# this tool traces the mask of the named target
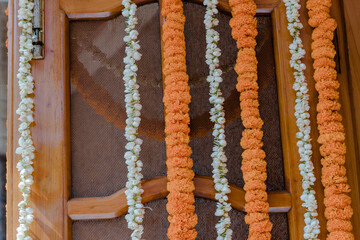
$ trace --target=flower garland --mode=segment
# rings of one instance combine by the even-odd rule
[[[265,181],[267,177],[266,170],[265,152],[260,148],[263,146],[262,139],[263,133],[261,129],[263,124],[259,111],[257,75],[257,62],[255,49],[257,30],[256,28],[257,22],[255,18],[256,10],[256,5],[253,0],[229,0],[231,11],[233,18],[229,21],[232,28],[232,36],[237,42],[237,46],[239,50],[235,70],[238,75],[238,80],[237,89],[240,93],[241,116],[245,129],[242,134],[242,138],[240,144],[244,150],[243,154],[242,169],[245,183],[244,188],[246,192],[245,197],[246,202],[245,207],[247,214],[244,221],[249,225],[249,234],[248,239],[254,240],[271,238],[272,223],[270,222],[268,213],[269,207],[267,200],[267,195]]]
[[[195,188],[193,183],[194,173],[192,170],[193,163],[190,157],[192,152],[188,142],[190,141],[189,134],[190,130],[189,126],[190,118],[188,112],[191,99],[188,82],[188,76],[186,72],[185,45],[184,27],[185,19],[183,12],[183,5],[181,0],[163,0],[161,8],[161,12],[165,19],[162,29],[162,39],[164,43],[164,66],[163,70],[165,85],[164,93],[165,117],[165,126],[167,154],[167,173],[168,181],[167,188],[169,192],[167,205],[168,217],[170,224],[167,235],[170,240],[191,240],[196,238],[198,232],[194,229],[198,219],[195,213],[194,198],[193,192]]]
[[[307,0],[307,6],[309,17],[309,23],[314,29],[312,35],[313,42],[311,46],[312,50],[313,66],[315,70],[314,75],[315,87],[319,95],[319,101],[317,105],[317,114],[318,129],[320,134],[318,140],[321,145],[320,150],[322,157],[322,183],[325,188],[324,192],[325,216],[327,219],[327,229],[329,233],[326,239],[333,240],[337,239],[348,240],[353,239],[351,218],[353,214],[353,210],[351,206],[351,199],[349,195],[350,187],[347,182],[346,171],[344,165],[346,152],[344,127],[342,123],[342,117],[339,112],[341,107],[339,100],[339,93],[338,89],[340,85],[337,79],[337,73],[335,69],[335,64],[334,57],[336,53],[332,40],[334,36],[334,31],[337,25],[335,20],[330,17],[331,0]]]
[[[9,32],[8,23],[9,25],[8,21],[8,19],[6,25],[7,31],[7,35],[5,45],[7,49],[8,50],[8,38]],[[9,7],[8,5],[5,11],[5,14],[8,18],[8,11]],[[7,52],[8,55],[8,51]]]
[[[18,18],[19,22],[18,24],[22,29],[20,37],[19,46],[20,57],[18,74],[17,75],[20,91],[20,99],[19,108],[15,111],[19,116],[20,124],[19,129],[20,136],[19,141],[19,146],[16,150],[16,153],[22,157],[17,164],[18,171],[20,172],[20,179],[19,188],[22,193],[23,199],[18,205],[19,209],[19,225],[16,236],[17,240],[29,240],[33,239],[29,235],[29,224],[34,220],[33,210],[28,207],[31,187],[33,180],[32,174],[34,170],[32,166],[33,163],[35,147],[34,147],[30,129],[31,125],[34,121],[33,114],[34,101],[31,95],[34,91],[34,82],[31,73],[31,67],[30,62],[32,58],[32,48],[33,50],[32,37],[33,31],[32,26],[32,22],[34,3],[30,0],[20,0],[19,3]]]
[[[222,217],[221,218],[216,225],[218,240],[230,240],[232,235],[232,230],[229,229],[231,222],[229,212],[231,209],[231,204],[227,202],[230,190],[227,178],[226,179],[227,168],[226,164],[227,160],[224,149],[226,145],[225,134],[225,114],[223,108],[224,99],[219,86],[223,79],[221,77],[222,72],[219,68],[219,56],[221,55],[221,51],[217,46],[219,39],[219,33],[213,29],[217,26],[219,21],[214,17],[218,12],[216,6],[219,2],[216,0],[205,0],[203,4],[206,6],[206,10],[204,22],[206,30],[206,40],[207,44],[206,57],[206,62],[209,66],[210,71],[207,80],[210,86],[210,103],[214,105],[210,110],[211,120],[214,124],[213,132],[214,144],[212,156],[213,160],[213,176],[216,192],[215,199],[218,200],[217,209],[214,215]]]
[[[143,193],[143,189],[141,189],[141,180],[144,176],[140,173],[143,165],[139,157],[141,149],[142,140],[137,137],[138,133],[138,128],[140,124],[140,112],[142,107],[140,103],[140,95],[138,90],[139,86],[136,81],[136,73],[138,69],[135,62],[141,59],[141,54],[137,51],[141,48],[137,41],[138,32],[134,29],[137,22],[135,15],[137,7],[131,0],[123,0],[122,3],[124,7],[122,13],[126,20],[127,26],[125,30],[128,35],[124,36],[124,41],[126,44],[126,57],[124,58],[125,68],[123,77],[125,88],[125,98],[127,119],[126,120],[125,137],[128,142],[125,147],[128,151],[124,155],[128,170],[128,180],[126,184],[127,190],[125,191],[128,207],[129,205],[128,213],[125,217],[128,223],[128,228],[133,230],[131,237],[135,240],[140,240],[143,233],[143,228],[142,223],[144,215],[144,207],[141,201],[141,194]]]
[[[299,131],[296,135],[299,140],[297,143],[300,156],[300,162],[299,167],[300,173],[303,178],[302,181],[303,193],[300,200],[304,201],[303,205],[306,209],[304,216],[305,225],[304,230],[304,239],[318,239],[318,235],[320,232],[320,227],[318,219],[316,217],[318,216],[317,209],[317,202],[315,196],[315,191],[312,187],[316,179],[314,175],[314,167],[311,159],[312,155],[310,134],[311,130],[310,124],[309,103],[309,95],[304,73],[305,65],[301,60],[305,54],[300,36],[300,30],[303,27],[299,18],[299,10],[301,7],[299,0],[284,0],[288,23],[288,29],[293,40],[289,47],[291,55],[290,65],[294,70],[294,80],[293,88],[296,92],[296,97],[295,114],[297,121],[296,121]]]

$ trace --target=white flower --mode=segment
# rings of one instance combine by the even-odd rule
[[[217,240],[230,240],[232,235],[232,231],[230,228],[231,221],[228,213],[231,209],[231,205],[227,203],[228,199],[227,194],[229,194],[230,190],[228,182],[225,176],[227,172],[226,164],[227,160],[224,149],[226,145],[225,134],[225,115],[223,108],[224,99],[221,92],[219,85],[222,81],[221,76],[222,72],[219,68],[219,58],[221,54],[221,50],[217,46],[219,39],[219,33],[213,29],[218,24],[218,20],[215,18],[215,14],[218,12],[216,8],[217,0],[205,0],[204,3],[206,10],[204,21],[206,32],[206,40],[207,46],[205,58],[206,58],[206,62],[209,66],[209,74],[206,81],[209,82],[209,91],[210,95],[209,100],[213,106],[210,111],[210,118],[214,125],[213,131],[214,143],[213,152],[211,156],[213,160],[212,164],[213,168],[213,181],[214,179],[216,193],[214,198],[218,201],[215,215],[220,217],[220,219],[216,225],[216,229],[218,234]]]
[[[33,182],[33,178],[31,175],[34,169],[31,165],[33,162],[35,148],[33,144],[30,128],[30,124],[34,121],[33,116],[33,100],[29,95],[33,93],[34,85],[33,77],[31,75],[31,66],[29,62],[32,58],[32,51],[33,47],[32,42],[32,35],[33,31],[32,26],[32,20],[34,4],[31,0],[19,0],[18,20],[19,20],[18,24],[22,29],[19,39],[19,52],[20,52],[18,73],[17,75],[19,87],[20,101],[19,106],[16,112],[19,116],[20,123],[19,128],[20,137],[18,141],[20,146],[16,149],[16,153],[22,157],[17,164],[18,171],[20,172],[20,177],[19,188],[23,196],[23,200],[18,204],[19,210],[19,221],[20,225],[17,229],[17,239],[31,240],[32,238],[28,236],[29,228],[29,224],[34,220],[33,210],[28,207],[28,200]]]
[[[299,131],[296,136],[299,140],[297,144],[301,162],[299,166],[300,173],[304,179],[302,181],[303,193],[300,198],[305,203],[301,204],[306,208],[306,212],[304,216],[305,227],[304,228],[304,239],[318,239],[318,235],[320,231],[319,221],[316,219],[317,213],[317,204],[315,196],[315,191],[311,189],[316,179],[313,172],[314,167],[311,159],[312,153],[310,140],[310,126],[309,101],[308,103],[309,98],[307,85],[303,71],[305,70],[306,66],[301,60],[305,54],[300,36],[300,30],[302,27],[299,17],[299,10],[301,6],[298,0],[284,0],[288,22],[288,29],[294,41],[288,46],[291,54],[290,66],[294,69],[294,80],[293,88],[296,92],[296,98],[295,113],[296,121]]]
[[[126,22],[127,26],[125,30],[128,34],[123,38],[127,45],[125,49],[126,57],[124,58],[125,68],[123,72],[123,77],[125,88],[125,103],[127,116],[125,132],[124,136],[128,142],[125,147],[128,151],[124,154],[125,162],[128,167],[128,180],[126,184],[127,189],[125,192],[129,208],[128,213],[125,217],[128,223],[129,229],[133,230],[131,237],[134,240],[140,240],[143,232],[143,227],[141,224],[143,220],[144,212],[144,207],[141,201],[141,195],[143,191],[140,184],[143,175],[140,173],[143,165],[139,158],[141,148],[142,140],[137,137],[141,118],[140,117],[142,106],[140,103],[140,95],[138,91],[139,86],[136,81],[136,73],[138,69],[136,62],[141,59],[141,54],[137,51],[140,47],[136,40],[137,40],[138,32],[134,29],[138,19],[135,17],[136,9],[136,4],[129,0],[123,0],[122,5],[123,3],[124,8],[122,12],[123,16],[127,18]]]

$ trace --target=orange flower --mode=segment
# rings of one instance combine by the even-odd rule
[[[266,170],[266,165],[267,165],[265,161],[264,162],[262,158],[254,158],[250,160],[248,160],[244,158],[242,162],[242,171],[246,172],[247,171],[257,170],[260,171],[265,172]]]
[[[7,49],[8,47],[8,20],[6,25],[7,29],[7,36],[5,44]],[[5,11],[6,16],[8,16],[8,6],[7,9]]]
[[[307,7],[309,14],[309,23],[314,29],[312,35],[313,42],[311,46],[312,50],[311,56],[314,60],[314,79],[316,82],[315,87],[319,94],[319,101],[317,105],[317,119],[319,134],[318,142],[321,144],[320,151],[323,158],[321,162],[323,166],[322,171],[322,183],[325,188],[324,192],[325,216],[327,220],[328,240],[353,240],[352,225],[350,220],[353,214],[351,206],[351,199],[348,195],[350,188],[347,182],[346,171],[344,166],[346,149],[344,128],[342,122],[342,118],[339,112],[341,107],[338,101],[339,95],[338,89],[339,85],[335,68],[335,63],[333,59],[336,53],[332,40],[334,36],[334,31],[336,27],[336,21],[330,17],[331,0],[307,0]]]
[[[257,62],[255,49],[257,30],[256,28],[257,22],[255,18],[256,9],[256,5],[253,0],[230,0],[229,2],[233,18],[229,21],[232,28],[232,36],[237,42],[237,46],[239,50],[235,70],[238,75],[237,89],[240,93],[241,116],[245,129],[242,134],[242,138],[240,144],[244,150],[243,155],[242,168],[245,185],[244,190],[246,191],[245,198],[246,202],[245,207],[247,214],[245,220],[249,227],[249,234],[248,239],[260,240],[262,239],[267,240],[271,238],[271,233],[272,225],[269,219],[268,211],[269,205],[267,201],[267,197],[265,181],[267,177],[266,170],[265,153],[261,148],[263,144],[262,140],[263,134],[262,130],[263,122],[260,116],[259,111],[257,75]]]
[[[162,29],[162,39],[164,43],[164,66],[163,70],[165,87],[164,91],[165,119],[166,146],[167,158],[166,162],[168,170],[168,181],[167,188],[169,192],[168,198],[167,209],[169,216],[169,227],[167,235],[170,240],[194,240],[198,234],[194,228],[197,223],[197,215],[195,214],[194,197],[193,192],[195,188],[193,183],[194,173],[191,168],[193,163],[190,157],[192,152],[189,146],[189,135],[190,129],[188,125],[190,122],[188,105],[191,100],[188,83],[188,76],[186,73],[185,44],[184,29],[185,17],[183,13],[183,6],[181,0],[164,0],[162,6],[161,12],[165,19]]]
[[[174,157],[172,158],[167,158],[166,164],[168,168],[178,167],[183,168],[187,168],[191,169],[193,165],[191,158],[185,157]]]

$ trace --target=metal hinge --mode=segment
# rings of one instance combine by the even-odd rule
[[[33,52],[33,59],[44,59],[44,50],[45,46],[44,41],[44,0],[34,0],[34,4],[35,4],[34,8],[33,25],[33,47],[34,45]]]

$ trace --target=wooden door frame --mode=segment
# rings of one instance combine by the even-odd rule
[[[83,0],[74,1],[68,0],[50,0],[45,2],[45,60],[37,60],[32,62],[32,70],[35,80],[35,123],[32,128],[34,143],[36,147],[36,158],[34,162],[34,179],[35,183],[32,187],[31,204],[35,211],[36,220],[31,226],[31,234],[33,238],[42,240],[53,239],[72,239],[71,222],[68,216],[67,203],[71,195],[70,117],[69,44],[69,19],[100,18],[109,18],[119,13],[119,7],[114,5],[108,8],[83,13],[78,11],[76,7],[84,6]],[[302,239],[303,219],[304,210],[299,199],[302,190],[300,182],[301,178],[298,169],[298,157],[295,135],[296,129],[294,113],[294,105],[295,95],[292,88],[291,70],[288,63],[290,57],[287,47],[291,40],[286,28],[285,10],[284,4],[261,8],[263,13],[271,13],[273,25],[275,59],[276,63],[282,140],[286,189],[292,194],[292,207],[288,214],[290,239]],[[17,0],[10,0],[9,5],[9,50],[8,113],[7,192],[7,240],[16,239],[16,233],[18,214],[17,203],[22,199],[17,187],[19,176],[16,165],[19,158],[15,153],[19,134],[17,130],[19,125],[18,118],[15,112],[19,102],[17,75],[19,51],[18,41],[19,31],[16,18]],[[343,67],[339,75],[342,107],[343,121],[346,129],[348,149],[346,167],[354,171],[348,171],[348,178],[353,190],[351,194],[355,213],[359,213],[359,164],[356,160],[358,157],[357,140],[352,127],[360,124],[354,117],[352,112],[353,106],[349,97],[349,82],[346,51],[346,37],[341,12],[336,8],[339,4],[339,0],[334,0],[333,15],[339,23],[337,34],[339,42],[340,63]],[[309,82],[311,100],[312,138],[317,139],[315,106],[317,101],[313,82],[310,54],[309,56],[311,40],[307,39],[303,44],[308,54],[305,59],[307,65],[306,76]],[[320,179],[320,162],[319,145],[313,140],[315,170],[317,168],[317,179]],[[319,212],[323,214],[323,188],[318,180],[315,187],[318,193]],[[307,20],[306,9],[302,8],[302,16],[305,27],[303,33],[309,38],[311,30],[305,21]],[[359,215],[355,214],[353,218],[354,226],[360,226]],[[320,214],[321,227],[325,230],[325,218]],[[87,7],[97,0],[86,0]],[[355,236],[360,236],[360,229],[354,229]],[[222,8],[226,9],[226,1],[222,1]],[[325,239],[325,231],[320,238]],[[264,0],[259,0],[267,3],[272,1]],[[111,0],[105,2],[116,2]]]
[[[32,60],[32,71],[35,81],[35,89],[34,96],[35,106],[34,111],[35,123],[32,129],[32,134],[36,148],[34,164],[34,183],[31,188],[30,206],[35,210],[35,221],[31,225],[30,233],[34,240],[71,239],[71,225],[66,213],[66,204],[71,192],[70,169],[70,95],[69,81],[68,19],[65,13],[60,9],[58,0],[45,1],[45,60]],[[9,41],[8,98],[8,116],[7,181],[7,239],[11,240],[16,239],[16,229],[18,225],[18,210],[17,205],[21,198],[18,188],[19,176],[16,166],[19,157],[15,152],[19,136],[18,129],[19,123],[16,111],[19,101],[17,78],[19,51],[19,46],[18,42],[19,30],[17,23],[18,0],[10,0],[9,5]]]

